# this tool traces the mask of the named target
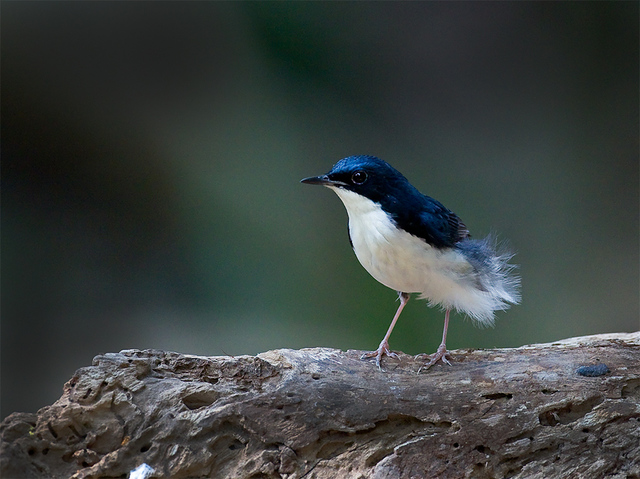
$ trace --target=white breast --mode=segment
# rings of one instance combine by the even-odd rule
[[[418,292],[431,303],[465,312],[475,319],[483,323],[492,323],[494,309],[501,309],[491,293],[479,290],[472,266],[457,249],[449,248],[441,249],[433,247],[421,239],[398,228],[378,204],[360,195],[340,188],[332,187],[344,204],[348,213],[350,236],[356,256],[362,265],[377,281],[394,290],[409,293]]]

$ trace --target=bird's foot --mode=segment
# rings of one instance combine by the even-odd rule
[[[389,349],[389,345],[387,341],[382,341],[379,346],[379,348],[375,351],[365,353],[360,357],[363,359],[376,358],[376,364],[380,370],[382,370],[381,363],[381,359],[383,355],[385,355],[395,359],[399,359],[398,354],[394,352]]]
[[[439,347],[437,351],[431,357],[430,361],[421,367],[418,371],[419,374],[422,369],[428,369],[439,361],[441,361],[446,364],[451,365],[450,359],[451,361],[452,359],[451,355],[448,352],[444,343],[442,343]]]

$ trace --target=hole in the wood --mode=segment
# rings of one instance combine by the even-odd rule
[[[529,441],[533,441],[533,436],[527,435],[530,433],[524,433],[508,438],[505,442],[505,444],[511,444],[515,442],[519,441],[523,439],[528,439]]]
[[[234,450],[242,449],[245,445],[240,441],[236,439],[233,442],[229,444],[228,449],[233,451]]]
[[[140,448],[140,452],[142,453],[146,452],[151,448],[151,444],[145,444]]]
[[[492,394],[488,394],[483,396],[484,398],[492,400],[503,399],[512,399],[513,395],[510,393],[494,393]]]
[[[583,417],[603,401],[603,398],[599,396],[593,396],[581,402],[571,402],[563,407],[549,410],[544,412],[539,415],[540,424],[544,426],[555,426],[558,424],[569,424]]]
[[[195,410],[200,408],[209,406],[215,402],[220,396],[218,392],[211,390],[201,391],[195,392],[183,398],[182,401],[185,406],[191,410]]]

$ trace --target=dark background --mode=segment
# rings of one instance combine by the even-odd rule
[[[328,347],[372,350],[377,347],[397,306],[395,293],[374,281],[359,265],[348,245],[344,207],[330,190],[298,184],[302,177],[324,173],[340,158],[354,154],[374,154],[392,163],[416,186],[459,214],[476,238],[495,230],[515,248],[523,279],[523,304],[499,315],[495,329],[481,330],[455,315],[449,333],[448,347],[508,347],[596,333],[631,331],[639,329],[638,2],[514,2],[334,3],[2,2],[2,8],[2,417],[13,411],[33,411],[59,398],[64,381],[98,354],[130,348],[156,348],[203,355],[252,354],[274,348]],[[391,338],[391,347],[408,353],[433,352],[440,341],[443,313],[412,300]]]

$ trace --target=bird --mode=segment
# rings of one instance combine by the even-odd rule
[[[398,171],[386,162],[374,156],[358,155],[340,159],[327,174],[302,179],[301,183],[328,187],[335,192],[345,206],[348,216],[348,230],[350,243],[359,262],[374,279],[397,292],[400,303],[388,329],[377,350],[363,354],[361,359],[374,358],[380,370],[383,356],[399,359],[398,354],[389,348],[389,339],[401,313],[413,293],[417,293],[431,305],[444,309],[444,324],[442,340],[437,350],[419,370],[428,369],[439,361],[451,365],[452,358],[445,346],[451,310],[467,315],[477,326],[493,326],[496,312],[520,303],[520,278],[516,271],[517,266],[509,263],[514,254],[497,241],[495,233],[481,239],[473,239],[467,227],[458,216],[438,201],[421,193]]]

